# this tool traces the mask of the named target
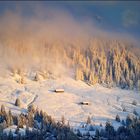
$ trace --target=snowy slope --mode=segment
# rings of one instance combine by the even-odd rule
[[[120,124],[114,121],[116,114],[119,114],[121,119],[124,119],[128,113],[133,113],[134,109],[140,114],[140,94],[136,91],[124,90],[117,88],[106,88],[98,84],[91,86],[81,81],[76,81],[73,79],[64,77],[54,80],[50,79],[46,80],[34,81],[26,78],[26,84],[19,84],[15,81],[13,77],[5,78],[0,76],[0,105],[3,104],[6,106],[6,109],[11,109],[12,112],[17,113],[24,112],[26,113],[28,105],[33,103],[35,106],[53,116],[56,120],[60,120],[62,115],[68,120],[71,126],[79,126],[86,121],[88,116],[90,116],[92,120],[92,123],[99,125],[101,123],[104,125],[107,120],[110,119],[117,128]],[[17,97],[21,100],[21,108],[15,106],[14,104]],[[55,93],[54,90],[58,88],[62,88],[66,91],[63,93]],[[79,102],[86,101],[92,103],[89,105],[80,105]],[[135,99],[137,101],[137,105],[132,105],[132,103]],[[124,107],[126,110],[126,112],[123,111]]]

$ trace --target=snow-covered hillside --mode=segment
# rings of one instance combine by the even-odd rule
[[[98,84],[91,86],[81,81],[75,81],[74,79],[70,78],[63,77],[58,79],[50,79],[46,80],[34,81],[30,79],[26,79],[26,84],[20,84],[15,81],[13,77],[5,78],[0,76],[0,105],[4,104],[7,110],[11,109],[12,112],[16,114],[21,112],[26,113],[27,107],[31,104],[33,104],[40,109],[46,112],[57,120],[60,120],[63,115],[69,122],[72,127],[79,127],[82,123],[86,122],[89,115],[92,121],[95,125],[99,125],[101,123],[104,125],[107,120],[111,120],[114,126],[118,127],[120,124],[115,121],[115,117],[118,113],[121,119],[125,119],[127,115],[133,113],[135,108],[135,111],[140,114],[140,96],[139,92],[135,91],[128,90],[124,90],[117,88],[106,88]],[[21,100],[21,107],[16,107],[14,104],[17,97]],[[53,91],[58,88],[61,88],[65,90],[63,93],[57,93]],[[80,102],[86,102],[84,101],[91,103],[88,105],[81,105]],[[133,101],[137,101],[137,105],[133,105]]]

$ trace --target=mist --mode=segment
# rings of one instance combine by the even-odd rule
[[[130,42],[136,45],[138,44],[138,41],[133,38],[132,36],[125,33],[118,33],[102,29],[95,23],[93,19],[88,18],[80,20],[76,19],[71,13],[65,10],[59,9],[49,8],[45,9],[41,6],[36,6],[33,10],[33,14],[29,16],[23,14],[22,10],[19,9],[14,11],[10,10],[5,11],[0,17],[0,58],[1,68],[16,69],[20,68],[23,69],[48,69],[57,73],[61,72],[62,73],[67,73],[66,58],[61,58],[61,53],[63,53],[63,49],[68,49],[69,45],[73,45],[78,47],[85,48],[89,45],[89,41],[94,38],[99,38],[105,40],[117,40]]]

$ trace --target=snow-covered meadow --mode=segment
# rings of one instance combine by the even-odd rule
[[[57,120],[61,120],[62,115],[68,121],[73,128],[77,128],[82,127],[82,125],[87,121],[88,115],[91,119],[91,123],[97,126],[101,124],[104,126],[107,120],[110,120],[116,129],[122,124],[115,121],[116,114],[119,114],[121,120],[126,118],[127,114],[133,114],[134,110],[140,115],[140,93],[134,90],[128,90],[117,88],[107,88],[102,86],[98,84],[91,86],[81,81],[77,81],[71,78],[66,77],[62,77],[57,79],[45,79],[47,80],[40,79],[39,81],[35,81],[30,78],[26,78],[26,84],[20,84],[16,82],[15,77],[11,76],[7,77],[0,77],[0,105],[4,104],[7,110],[11,110],[14,114],[18,114],[21,112],[26,113],[28,106],[32,104],[46,112]],[[18,97],[21,102],[21,108],[15,106],[15,101]],[[60,88],[66,90],[62,93],[57,93],[53,90]],[[89,102],[89,105],[81,105],[80,102]],[[137,105],[133,105],[133,101],[136,101]]]

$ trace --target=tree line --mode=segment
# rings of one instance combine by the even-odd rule
[[[63,42],[59,41],[61,43],[53,42],[52,44],[46,42],[39,45],[36,49],[34,56],[35,56],[35,60],[31,60],[34,62],[34,69],[43,73],[43,77],[47,78],[48,73],[55,73],[57,70],[57,73],[64,74],[64,71],[67,70],[74,69],[75,77],[76,80],[82,80],[91,84],[100,83],[98,84],[103,84],[109,87],[116,86],[123,88],[133,89],[135,88],[140,90],[140,57],[139,53],[140,49],[136,47],[130,43],[123,42],[118,40],[106,40],[94,38],[95,39],[91,39],[83,48],[80,44],[74,42],[63,44]],[[26,69],[26,64],[28,69],[29,67],[28,63],[22,60],[30,50],[27,50],[22,53],[21,56],[18,56],[20,62],[20,66],[16,66],[16,64],[9,66],[13,70],[18,69],[22,74],[24,70],[23,67]],[[39,75],[35,75],[35,80],[39,79]],[[24,83],[24,79],[25,78],[21,79],[21,83]],[[18,49],[14,48],[18,55]],[[60,65],[65,66],[60,69]],[[41,65],[35,61],[41,62]],[[31,52],[34,53],[34,51]],[[29,66],[32,67],[32,65]]]

